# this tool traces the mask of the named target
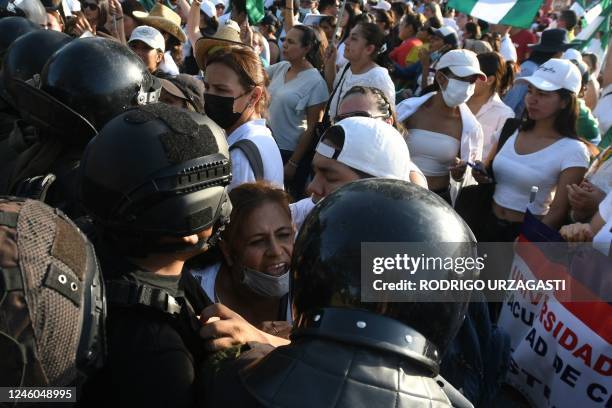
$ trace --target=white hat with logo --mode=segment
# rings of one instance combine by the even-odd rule
[[[156,29],[152,27],[148,26],[138,26],[133,30],[128,43],[135,41],[141,41],[146,44],[150,47],[159,51],[164,52],[165,50],[165,41],[163,35]]]
[[[552,58],[538,67],[536,71],[530,76],[515,79],[515,83],[522,83],[526,82],[543,91],[556,91],[560,89],[566,89],[578,95],[582,85],[582,80],[580,72],[574,63],[568,60]]]

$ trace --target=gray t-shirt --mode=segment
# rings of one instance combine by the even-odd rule
[[[286,74],[291,65],[286,60],[270,66],[267,70],[271,81],[268,90],[270,94],[269,123],[279,148],[283,150],[294,151],[300,137],[307,128],[307,108],[327,101],[329,94],[325,81],[319,72],[314,68],[308,69],[301,72],[292,80],[285,82]]]

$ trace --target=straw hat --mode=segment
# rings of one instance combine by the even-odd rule
[[[224,24],[219,26],[216,33],[210,36],[205,35],[196,42],[195,49],[195,59],[200,69],[205,70],[206,58],[214,47],[224,47],[236,45],[246,46],[242,41],[240,35],[240,26],[234,21],[228,19]]]
[[[181,28],[181,20],[180,16],[169,8],[159,3],[156,3],[149,13],[140,11],[134,11],[133,16],[141,22],[147,25],[169,33],[176,38],[182,43],[186,42],[187,39],[185,34]]]

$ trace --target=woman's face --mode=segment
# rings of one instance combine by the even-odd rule
[[[439,37],[435,35],[430,35],[429,38],[429,45],[430,43],[429,50],[432,51],[436,51],[440,49],[444,46],[444,40]]]
[[[139,23],[135,19],[128,15],[124,15],[123,21],[124,27],[125,37],[129,39],[133,30],[138,26],[139,26]]]
[[[342,16],[342,18],[340,21],[340,27],[345,28],[348,23],[349,17],[349,13],[345,11]]]
[[[143,42],[138,40],[136,40],[129,43],[129,47],[136,53],[146,66],[148,70],[152,73],[157,70],[163,58],[163,53],[157,50],[152,48]]]
[[[352,29],[348,37],[345,42],[344,56],[347,60],[352,61],[356,61],[365,56],[371,57],[370,56],[374,50],[374,45],[368,45],[367,41],[362,33],[362,29],[360,25],[359,25]]]
[[[100,13],[99,7],[96,1],[90,0],[83,2],[83,10],[85,17],[90,23],[90,25],[92,21],[97,23]]]
[[[47,12],[47,22],[46,26],[47,30],[49,30],[61,32],[63,31],[63,25],[57,15],[56,12]]]
[[[412,25],[406,24],[404,19],[402,19],[399,25],[399,37],[402,41],[412,37],[415,35]]]
[[[420,30],[416,33],[416,37],[424,43],[425,43],[429,42],[429,35],[427,30],[427,26],[422,26]]]
[[[273,202],[266,202],[251,212],[242,225],[233,243],[228,243],[237,253],[230,255],[234,265],[240,269],[244,266],[272,276],[279,276],[285,273],[289,266],[292,254],[294,241],[294,231],[291,219],[286,210],[282,208],[280,204]]]
[[[238,75],[229,67],[221,63],[213,63],[207,65],[205,75],[206,80],[204,81],[206,94],[210,94],[235,98],[233,108],[233,112],[240,112],[244,111],[248,103],[250,94],[240,83]]]
[[[423,15],[428,19],[434,16],[434,14],[430,5],[426,5],[423,12]]]
[[[525,100],[526,108],[531,119],[536,121],[555,117],[559,112],[559,111],[565,107],[565,103],[557,92],[553,91],[543,91],[530,84],[528,86],[528,91]]]
[[[283,55],[285,60],[290,61],[298,61],[304,58],[308,51],[308,47],[302,47],[301,43],[303,34],[301,30],[293,28],[288,33],[283,44]]]

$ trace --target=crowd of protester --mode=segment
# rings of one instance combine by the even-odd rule
[[[571,43],[583,25],[570,7],[538,13],[530,29],[487,23],[437,1],[269,0],[262,11],[246,0],[43,0],[38,10],[47,23],[34,23],[30,15],[3,8],[0,23],[0,195],[35,198],[63,211],[83,229],[97,231],[90,236],[102,258],[101,267],[120,271],[109,247],[124,247],[127,259],[139,259],[136,280],[165,289],[174,275],[173,293],[198,290],[200,327],[195,336],[206,343],[207,351],[228,352],[253,341],[273,348],[287,346],[294,319],[290,295],[294,241],[309,214],[334,191],[358,180],[376,178],[400,180],[430,190],[462,217],[480,242],[515,242],[528,211],[568,241],[599,243],[612,257],[612,52],[605,52],[598,33],[587,50],[576,50]],[[147,333],[148,326],[134,327],[134,338],[154,344],[136,359],[141,367],[133,371],[117,361],[131,357],[118,333],[130,329],[129,317],[110,314],[109,367],[85,388],[84,404],[93,404],[100,393],[109,392],[118,406],[129,405],[145,391],[152,406],[190,406],[194,401],[180,393],[193,394],[195,370],[188,338],[170,340],[185,343],[168,355],[152,338],[167,332]],[[504,334],[483,299],[473,301],[459,330],[441,361],[441,374],[476,407],[498,406],[509,358]],[[191,149],[212,155],[201,140],[221,146],[214,138],[223,134],[232,175],[213,160],[202,165],[218,178],[205,186],[223,186],[229,205],[194,215],[190,223],[229,218],[223,228],[210,222],[196,234],[153,215],[143,221],[138,214],[147,193],[175,188],[152,163],[156,157],[142,135],[158,135],[171,166],[198,167]],[[120,382],[163,368],[184,374],[167,383],[142,379],[133,389]],[[154,254],[139,258],[135,247],[153,233],[173,237],[146,248]],[[212,233],[216,245],[204,253],[180,247],[209,239]],[[120,222],[143,230],[129,239],[121,236]],[[142,127],[152,118],[162,118],[166,130]],[[529,406],[518,394],[506,406]],[[143,227],[147,222],[166,224],[156,230]],[[157,176],[154,185],[132,181]],[[122,214],[113,224],[107,217]],[[185,138],[168,138],[177,131]],[[108,200],[92,199],[106,193]],[[163,218],[174,218],[170,208]]]

